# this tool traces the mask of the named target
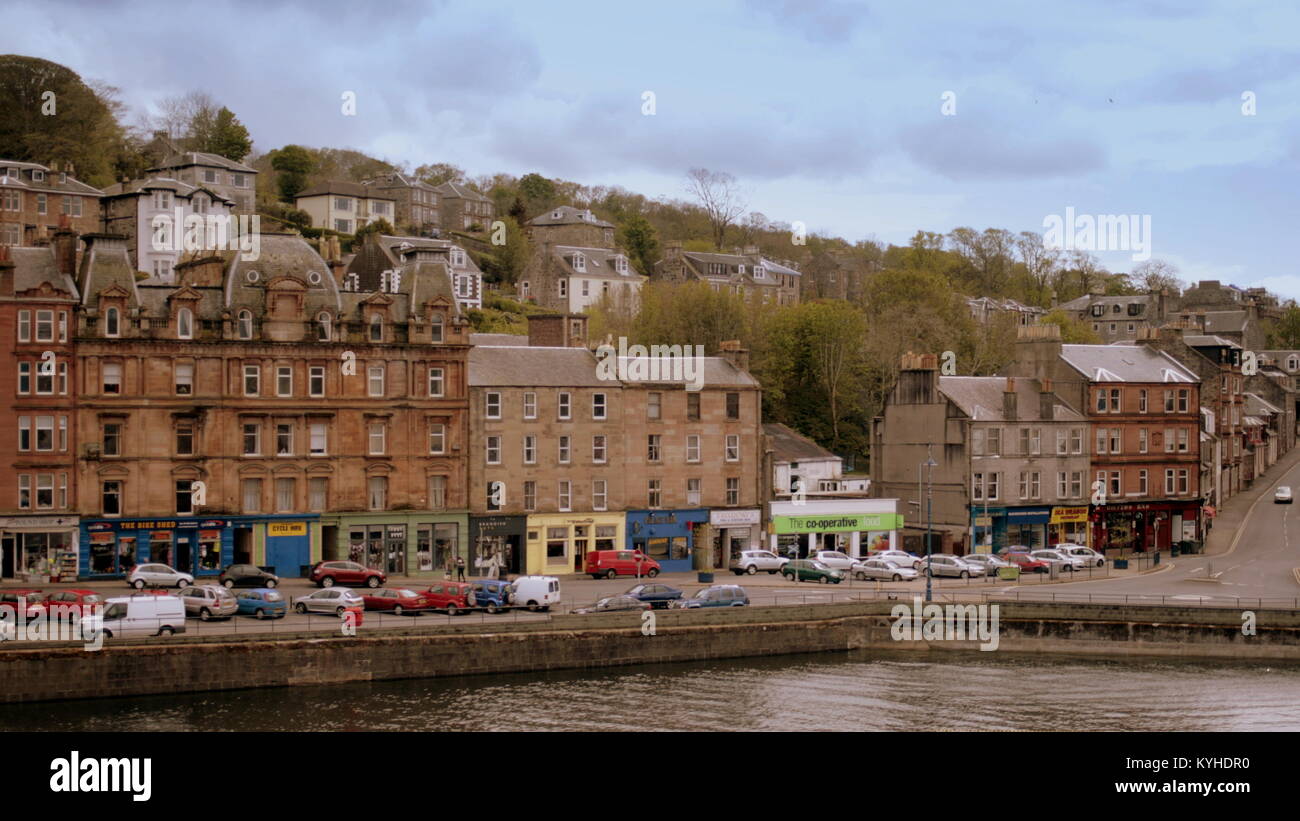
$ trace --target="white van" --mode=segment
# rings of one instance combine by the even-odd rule
[[[527,575],[516,578],[512,583],[513,592],[512,603],[518,607],[526,607],[530,610],[548,610],[551,606],[561,604],[560,580],[556,577],[550,576]]]
[[[86,618],[88,622],[97,621],[101,624],[105,638],[168,635],[186,632],[184,602],[173,596],[142,596],[111,598],[105,601],[103,615]]]

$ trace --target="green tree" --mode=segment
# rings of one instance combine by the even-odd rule
[[[1300,349],[1300,307],[1291,301],[1285,308],[1281,316],[1267,332],[1269,348],[1289,350]]]
[[[1061,309],[1054,309],[1040,319],[1039,324],[1054,324],[1060,327],[1062,341],[1068,344],[1101,344],[1102,340],[1087,324]]]
[[[528,209],[528,213],[536,214],[547,210],[558,203],[559,197],[558,189],[554,181],[535,173],[530,173],[519,179],[518,190],[524,199]]]
[[[512,216],[506,216],[501,218],[505,225],[505,245],[494,247],[495,270],[497,281],[512,284],[517,282],[527,263],[530,255],[530,246],[525,232]]]
[[[286,202],[292,202],[297,194],[307,187],[308,177],[316,167],[316,161],[310,150],[301,146],[292,144],[271,152],[270,165],[277,173],[277,183],[281,199]]]
[[[659,244],[656,231],[649,221],[640,216],[634,216],[627,219],[618,229],[618,243],[631,256],[634,268],[640,273],[650,275],[653,271],[653,266],[658,257]]]
[[[353,248],[358,249],[368,235],[374,234],[391,236],[396,234],[395,229],[388,220],[381,218],[370,222],[355,231],[353,235],[354,239]]]
[[[447,182],[458,183],[464,183],[466,179],[466,172],[457,166],[446,163],[433,163],[418,166],[413,173],[415,177],[431,185],[437,186]]]
[[[239,121],[231,110],[223,106],[209,118],[205,117],[201,123],[195,123],[192,139],[196,150],[215,154],[240,163],[252,151],[252,140],[246,127]]]

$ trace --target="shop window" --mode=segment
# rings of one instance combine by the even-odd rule
[[[201,535],[198,547],[198,566],[200,571],[218,571],[221,565],[219,531],[204,531]]]
[[[567,557],[568,537],[568,527],[547,527],[546,555],[548,559],[563,559]]]
[[[615,549],[615,538],[617,534],[617,527],[613,525],[597,525],[595,528],[595,536],[596,540],[595,545],[595,550],[610,550]]]

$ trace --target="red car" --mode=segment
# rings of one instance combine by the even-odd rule
[[[427,597],[413,590],[402,588],[382,588],[376,590],[359,593],[364,601],[365,610],[392,612],[395,616],[406,612],[420,611],[432,608]]]
[[[1022,573],[1034,572],[1039,573],[1045,573],[1049,571],[1049,564],[1045,562],[1035,559],[1027,553],[1012,552],[1000,554],[1000,558],[1004,560],[1012,563],[1019,567]]]
[[[585,556],[585,568],[584,572],[597,579],[603,577],[612,579],[620,575],[653,577],[659,575],[660,567],[658,562],[646,556],[641,551],[617,550],[589,551]]]
[[[355,562],[347,561],[325,561],[317,564],[310,574],[311,581],[322,587],[331,587],[337,584],[348,586],[364,586],[377,589],[386,582],[386,574],[382,571],[365,567]]]
[[[421,595],[428,601],[431,608],[445,610],[448,615],[454,615],[475,608],[477,604],[472,584],[464,582],[435,582],[426,591],[421,591]]]
[[[20,597],[24,600],[24,608],[28,619],[35,618],[38,613],[44,611],[47,594],[38,589],[21,589],[7,590],[0,592],[0,607],[8,606],[16,614],[18,610]]]
[[[93,615],[95,606],[105,606],[105,600],[103,596],[93,591],[84,589],[61,590],[50,594],[46,600],[47,606],[76,609],[83,617]]]

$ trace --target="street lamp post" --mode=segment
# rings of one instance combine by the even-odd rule
[[[931,539],[932,517],[932,470],[937,464],[932,456],[932,445],[927,445],[927,461],[922,465],[927,468],[926,513],[927,520],[926,533],[926,555],[927,559],[926,568],[926,602],[930,601],[932,597],[932,568],[930,562],[932,554]]]

